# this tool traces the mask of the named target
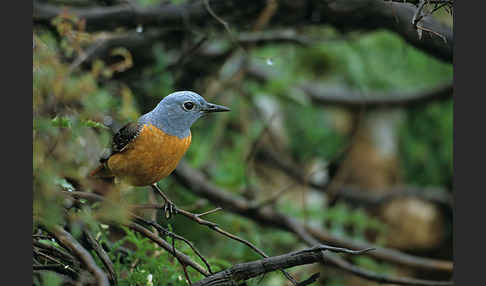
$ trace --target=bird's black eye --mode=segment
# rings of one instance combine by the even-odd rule
[[[183,105],[183,108],[188,111],[193,109],[194,107],[194,103],[189,101],[187,103],[186,101]]]

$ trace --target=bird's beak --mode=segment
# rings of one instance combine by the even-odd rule
[[[202,110],[206,113],[218,112],[222,112],[231,111],[231,109],[227,107],[220,105],[209,103],[207,103],[203,108]]]

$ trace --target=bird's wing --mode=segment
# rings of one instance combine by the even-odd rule
[[[133,122],[127,124],[123,127],[114,135],[112,145],[112,152],[122,152],[130,143],[134,141],[139,134],[143,127],[143,124],[137,123],[138,122]]]
[[[144,125],[136,122],[131,122],[122,127],[113,137],[112,141],[111,150],[101,157],[100,162],[104,162],[108,160],[110,156],[111,156],[115,153],[119,153],[124,151],[129,145],[132,142],[136,139]]]

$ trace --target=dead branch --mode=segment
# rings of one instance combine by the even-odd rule
[[[369,206],[375,206],[400,197],[413,197],[432,202],[445,207],[452,209],[454,204],[452,196],[445,190],[437,187],[431,188],[419,188],[411,186],[395,186],[385,192],[380,193],[376,193],[350,186],[341,186],[335,193],[336,198],[348,201],[355,204]],[[304,173],[301,169],[283,159],[267,148],[260,148],[256,153],[256,157],[264,163],[281,171],[300,184],[309,186],[316,190],[323,192],[327,192],[328,188],[328,182],[322,183],[316,183],[308,179],[309,175]]]
[[[265,258],[269,256],[268,255],[250,242],[242,238],[228,232],[222,229],[215,223],[206,220],[201,218],[201,215],[194,214],[185,210],[181,209],[174,205],[176,212],[194,221],[199,224],[206,226],[215,231],[233,240],[237,241],[246,245],[254,251],[260,255]],[[167,196],[154,184],[152,187],[155,192],[159,193],[166,203],[170,202]],[[292,276],[282,269],[281,272],[296,286],[297,282]]]
[[[83,232],[84,237],[86,241],[89,245],[91,249],[93,249],[102,262],[104,266],[108,273],[108,277],[111,285],[118,285],[117,277],[113,264],[110,259],[108,255],[102,247],[98,242],[91,234],[87,229],[84,229]]]
[[[381,275],[371,271],[357,267],[346,261],[336,256],[330,255],[324,256],[324,262],[326,262],[336,266],[342,269],[346,269],[351,272],[355,275],[362,278],[369,280],[375,281],[379,283],[383,283],[401,285],[429,286],[445,286],[454,285],[453,281],[434,281],[404,277],[392,277]]]
[[[200,173],[181,162],[177,170],[177,177],[182,184],[188,186],[198,186],[195,188],[190,188],[191,191],[204,196],[214,203],[216,201],[226,206],[230,210],[252,219],[258,222],[280,228],[294,233],[307,244],[312,245],[319,244],[320,241],[325,242],[331,242],[338,245],[350,245],[349,249],[374,249],[366,254],[371,256],[400,264],[427,269],[452,271],[452,263],[448,262],[416,257],[393,250],[389,249],[376,247],[365,243],[359,243],[349,240],[340,238],[336,238],[319,229],[305,226],[294,219],[276,212],[270,208],[255,209],[251,207],[251,203],[243,199],[236,198],[226,193],[211,185],[204,179]],[[330,254],[323,254],[332,265],[346,271],[366,279],[390,283],[395,283],[403,285],[422,285],[426,286],[435,285],[451,285],[451,282],[432,281],[409,278],[400,278],[384,276],[374,272],[361,269],[350,264],[338,257],[326,257]],[[172,254],[174,250],[168,243],[161,239],[155,234],[136,224],[130,224],[129,227],[141,233],[157,243]],[[97,195],[83,192],[63,192],[75,197],[84,198],[94,201],[104,200],[104,198]],[[186,175],[189,176],[190,180],[188,183]],[[341,248],[331,248],[337,250]],[[211,275],[206,272],[206,276]],[[183,171],[183,177],[180,176]],[[181,172],[181,164],[183,169]],[[179,257],[185,258],[177,254]],[[187,261],[191,261],[189,257]]]
[[[371,108],[385,108],[408,107],[415,106],[439,100],[445,100],[451,98],[453,94],[453,83],[447,83],[424,91],[401,93],[394,92],[372,93],[362,93],[350,90],[335,88],[324,87],[318,83],[310,82],[298,84],[295,88],[301,90],[309,97],[312,102],[326,106],[335,105],[353,109],[364,107]],[[265,82],[274,80],[276,78],[268,72],[264,70],[260,67],[253,64],[248,65],[248,75]]]
[[[435,20],[429,15],[422,18],[421,23],[421,27],[434,32],[427,35],[424,34],[420,39],[415,27],[412,23],[412,19],[416,12],[417,8],[415,5],[401,1],[365,0],[366,1],[352,0],[335,1],[333,0],[326,0],[327,6],[330,10],[328,14],[333,18],[329,21],[336,26],[345,29],[365,29],[384,28],[395,32],[403,37],[407,42],[416,47],[441,60],[452,63],[453,55],[453,33],[451,28]],[[444,42],[443,38],[447,39]],[[442,37],[436,36],[441,35]]]
[[[199,196],[204,197],[216,205],[222,206],[226,210],[236,213],[254,220],[259,223],[296,233],[286,222],[292,219],[268,207],[263,208],[256,210],[250,207],[250,203],[244,199],[224,191],[208,182],[202,173],[190,167],[184,162],[181,161],[175,172],[176,179],[193,193]],[[403,253],[396,250],[380,247],[362,242],[358,242],[348,239],[337,237],[320,228],[309,226],[305,226],[298,222],[294,222],[302,229],[303,229],[319,241],[323,243],[336,245],[350,249],[359,249],[374,248],[375,250],[366,254],[375,258],[398,264],[409,266],[422,269],[446,271],[451,272],[453,268],[453,262],[419,257]]]
[[[339,1],[329,0],[322,1],[312,0],[306,0],[293,5],[291,0],[279,2],[278,8],[268,25],[269,27],[326,24],[331,24],[343,30],[371,30],[383,28],[396,32],[412,45],[446,62],[452,63],[453,37],[452,29],[427,16],[421,20],[421,27],[425,30],[434,32],[420,39],[412,22],[413,17],[417,8],[412,4],[377,0],[343,0]],[[152,26],[162,26],[170,28],[186,26],[189,21],[193,29],[207,27],[222,27],[221,23],[212,17],[206,6],[204,1],[189,1],[176,5],[167,3],[149,7],[139,7],[135,5],[121,5],[101,7],[64,7],[34,1],[33,21],[37,23],[47,23],[65,10],[80,18],[86,19],[87,28],[113,28],[123,26],[127,28],[134,28],[140,25],[147,27]],[[224,15],[224,29],[240,27],[245,27],[248,19],[255,19],[266,6],[268,2],[263,0],[245,1],[212,0],[209,4],[213,15]],[[442,35],[446,42],[436,35]],[[312,10],[312,17],[308,14]]]
[[[302,265],[311,264],[317,262],[323,262],[324,260],[322,255],[323,251],[341,252],[351,254],[360,254],[366,251],[351,251],[344,249],[335,248],[322,245],[319,245],[314,247],[277,256],[273,256],[250,262],[232,265],[234,266],[214,274],[199,281],[193,284],[193,286],[230,286],[239,285],[238,281],[243,281],[267,273],[280,269],[284,269]]]
[[[58,254],[62,253],[55,248],[42,243],[38,243],[37,246],[33,244],[33,250],[34,270],[39,271],[44,271],[44,270],[57,272],[62,275],[66,275],[73,279],[77,279],[79,275],[79,265],[74,264],[78,262],[74,258],[69,255],[66,256],[62,255],[59,258]],[[49,251],[45,252],[46,248],[44,248],[46,245]],[[42,267],[47,266],[49,267]]]
[[[131,229],[139,233],[148,238],[157,244],[179,260],[185,266],[190,266],[194,269],[200,273],[205,276],[209,276],[211,274],[201,266],[195,262],[188,256],[175,249],[168,243],[162,239],[154,233],[150,231],[136,223],[131,223],[126,225]]]
[[[144,224],[152,226],[161,234],[169,235],[173,240],[176,239],[180,240],[187,244],[193,251],[203,262],[211,275],[213,273],[212,271],[209,263],[195,246],[189,241],[183,237],[169,231],[153,221],[149,221],[139,217],[138,216],[135,220],[140,221]]]
[[[187,240],[182,237],[172,233],[154,222],[146,220],[136,215],[131,214],[132,219],[141,223],[155,227],[161,234],[169,235],[174,238],[182,240],[189,245],[194,252],[198,255],[208,268],[208,272],[201,266],[195,262],[188,256],[173,248],[169,243],[162,239],[155,233],[143,227],[139,224],[135,222],[126,224],[126,226],[149,238],[176,258],[184,266],[191,266],[191,267],[205,276],[208,276],[211,272],[210,267],[207,261],[193,245]],[[114,204],[114,202],[107,200],[103,197],[93,193],[74,191],[71,192],[63,191],[64,195],[70,196],[76,199],[85,199],[94,202],[102,201],[110,204]],[[114,223],[107,221],[109,225]]]
[[[79,262],[70,254],[62,250],[47,244],[39,242],[40,241],[33,241],[33,246],[39,250],[39,254],[41,255],[41,253],[47,254],[55,258],[57,258],[64,262],[70,264],[68,265],[73,265],[73,268],[79,269]],[[51,238],[50,236],[49,239]]]
[[[87,250],[81,246],[81,244],[74,239],[69,232],[65,231],[62,227],[58,226],[52,227],[52,233],[56,240],[62,245],[66,248],[70,250],[75,256],[79,258],[88,271],[92,273],[96,280],[97,285],[104,286],[110,286],[109,281],[106,275],[97,265],[93,258]]]
[[[420,188],[409,186],[396,186],[382,193],[376,193],[350,186],[342,186],[336,193],[336,198],[345,200],[358,205],[373,206],[379,205],[392,200],[403,197],[413,197],[432,202],[445,207],[452,209],[454,204],[452,196],[445,190],[437,188]]]
[[[427,0],[425,1],[431,4],[453,4],[454,0]],[[421,0],[384,0],[385,2],[387,1],[403,3],[405,2],[410,3],[416,5],[418,5],[419,4]]]

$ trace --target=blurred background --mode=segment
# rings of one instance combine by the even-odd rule
[[[444,55],[444,45],[451,47],[442,31],[452,32],[452,0],[433,4],[428,1],[362,1],[361,5],[352,1],[273,1],[54,0],[34,1],[33,32],[33,102],[34,242],[61,248],[48,234],[48,226],[63,225],[78,239],[86,227],[104,247],[112,262],[120,285],[187,285],[183,269],[174,258],[155,244],[129,229],[105,224],[103,218],[126,223],[129,209],[155,221],[191,241],[216,270],[262,258],[250,248],[180,216],[166,220],[161,209],[133,209],[132,205],[162,202],[146,187],[120,188],[89,178],[88,174],[97,164],[103,149],[109,146],[114,131],[152,109],[163,97],[177,90],[193,90],[209,101],[230,107],[233,111],[201,118],[192,128],[192,143],[176,173],[158,183],[162,189],[181,208],[198,214],[219,207],[224,209],[206,216],[222,228],[251,242],[271,256],[305,248],[307,244],[291,231],[225,205],[222,201],[193,190],[186,177],[193,171],[228,195],[261,209],[267,209],[286,215],[326,236],[313,235],[322,243],[348,247],[350,242],[376,246],[449,265],[438,269],[371,255],[343,257],[355,266],[385,275],[449,281],[452,275],[453,168],[452,153],[453,139],[452,56]],[[373,285],[377,283],[324,263],[294,267],[290,272],[301,281],[316,272],[322,273],[315,285]],[[77,275],[34,270],[34,285],[61,285]],[[117,201],[117,206],[68,200],[63,192],[70,191],[94,193]],[[246,281],[247,285],[292,285],[279,271]],[[39,253],[43,249],[34,247],[34,265],[53,264]],[[406,19],[421,17],[414,29],[400,26]],[[197,260],[188,246],[178,241],[175,245],[181,251]],[[193,282],[204,278],[201,274],[188,269]]]

